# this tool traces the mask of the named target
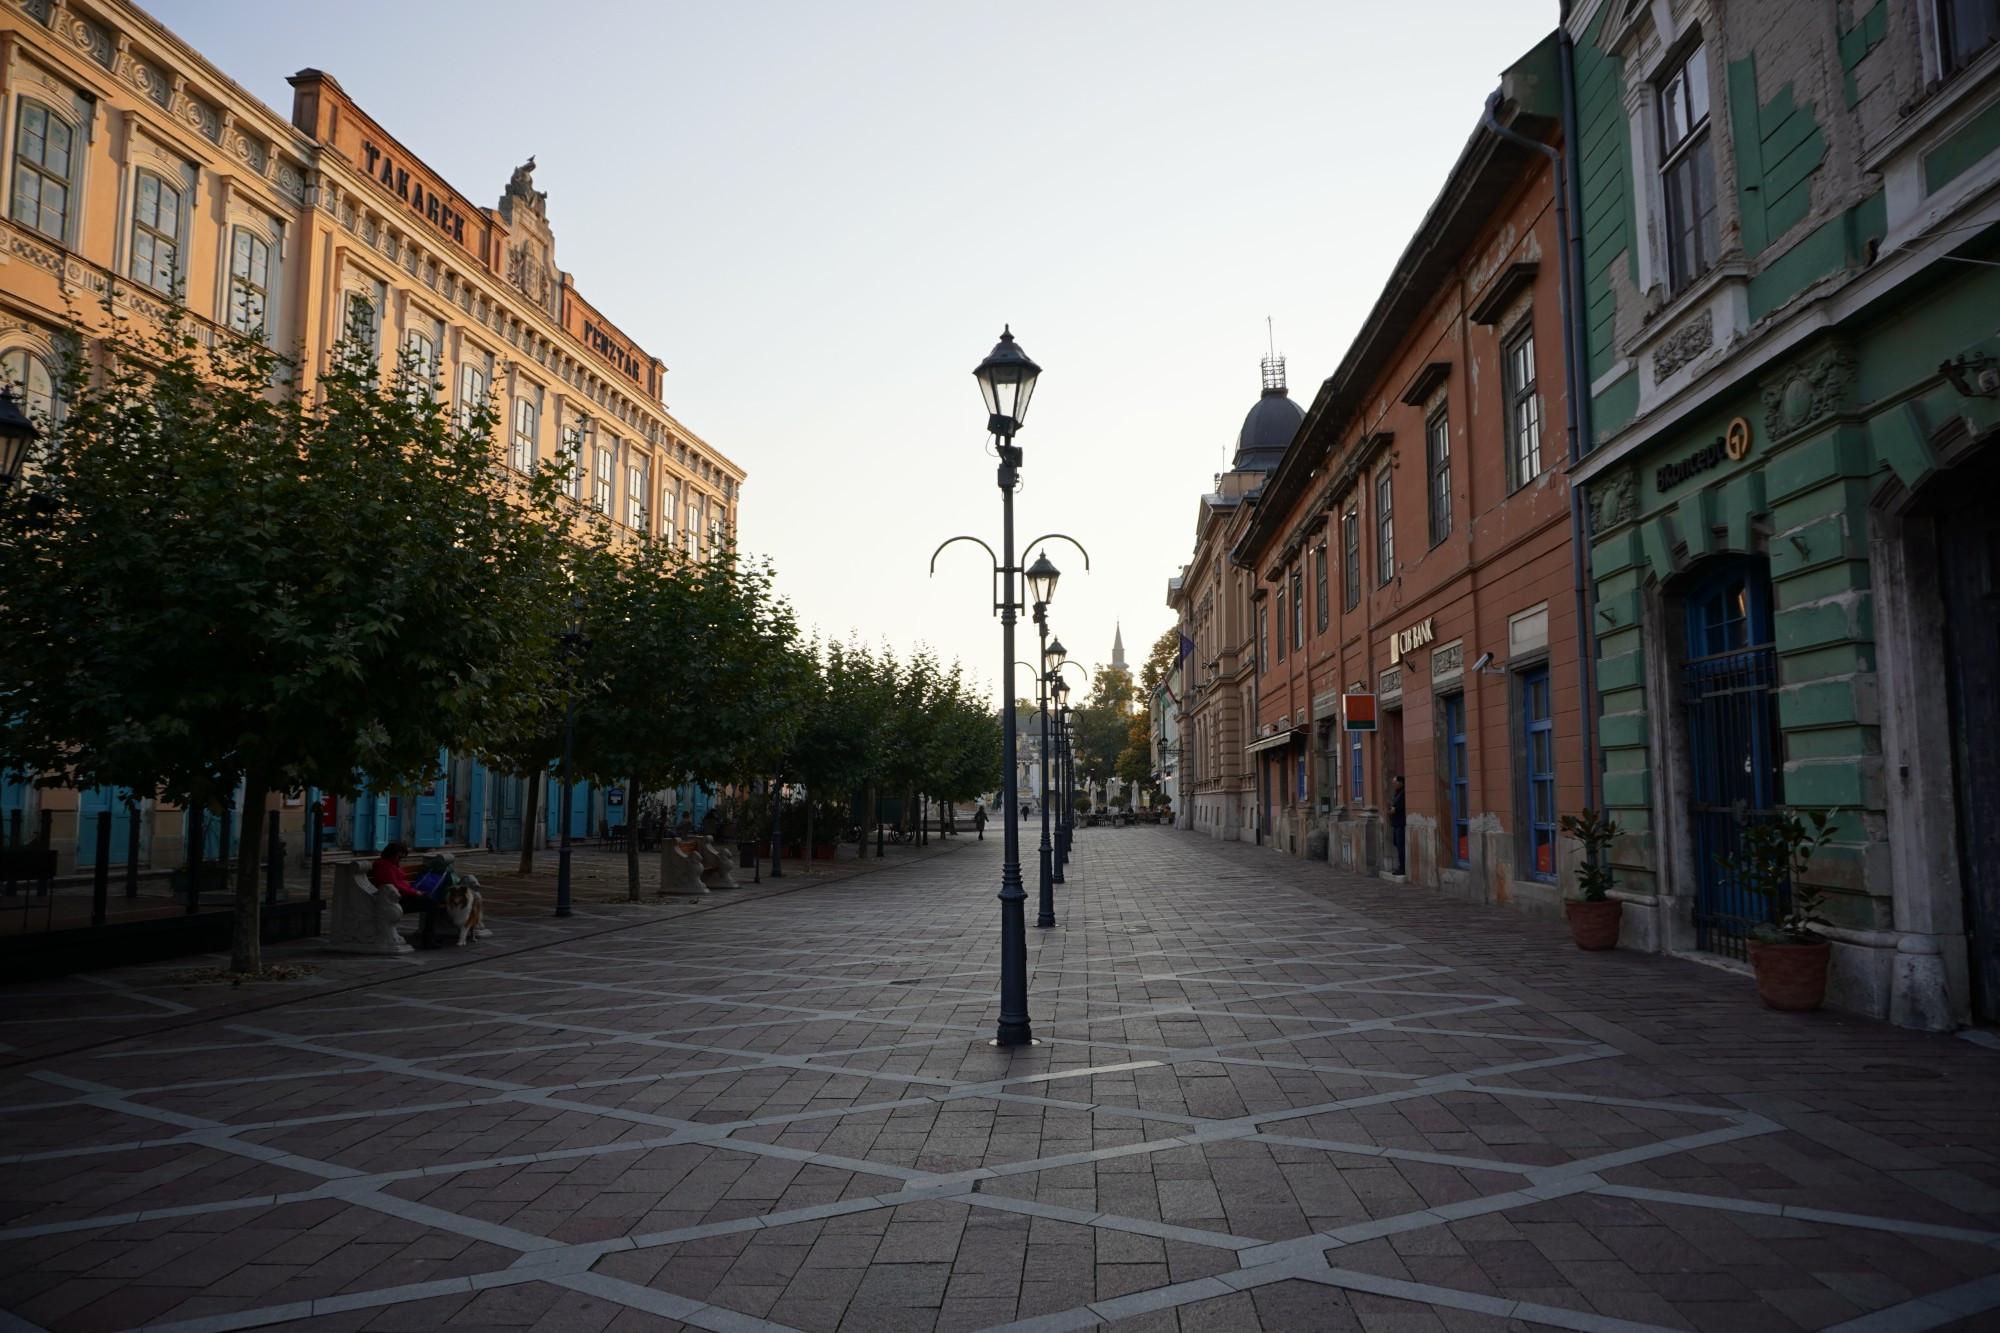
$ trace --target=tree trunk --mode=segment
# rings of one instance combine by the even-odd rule
[[[810,876],[815,852],[814,835],[814,802],[809,788],[806,804],[805,822],[804,865],[803,873]]]
[[[858,849],[858,859],[866,860],[867,846],[872,824],[878,817],[875,788],[871,781],[863,790],[862,816],[860,822]]]
[[[240,823],[241,837],[237,868],[231,970],[235,973],[254,974],[261,970],[261,917],[258,869],[265,823],[264,810],[268,786],[262,774],[252,772],[245,775]]]
[[[525,779],[526,791],[522,829],[523,843],[520,854],[518,873],[523,876],[531,875],[533,869],[534,849],[534,837],[538,829],[540,798],[546,779],[538,772]]]
[[[628,901],[635,903],[642,901],[641,890],[639,849],[637,843],[638,812],[641,807],[642,785],[636,778],[627,783],[624,830],[627,847]]]

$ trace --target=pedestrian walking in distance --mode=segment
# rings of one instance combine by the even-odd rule
[[[1399,774],[1393,779],[1389,813],[1389,824],[1396,855],[1396,875],[1406,875],[1406,820],[1404,778]]]
[[[983,840],[984,831],[987,821],[987,813],[983,803],[976,808],[974,822],[978,840]]]

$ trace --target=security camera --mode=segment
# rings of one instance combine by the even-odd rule
[[[1480,655],[1472,665],[1472,672],[1483,672],[1493,660],[1493,655],[1490,651]]]

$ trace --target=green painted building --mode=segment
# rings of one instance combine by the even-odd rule
[[[1568,6],[1564,19],[1573,113],[1572,198],[1581,264],[1573,316],[1589,374],[1586,450],[1575,474],[1587,487],[1602,799],[1628,833],[1614,849],[1629,946],[1698,955],[1739,967],[1747,931],[1770,911],[1723,867],[1745,829],[1779,808],[1837,810],[1838,837],[1807,875],[1829,891],[1830,1003],[1926,1029],[2000,1018],[2000,385],[2000,0],[1605,0]]]

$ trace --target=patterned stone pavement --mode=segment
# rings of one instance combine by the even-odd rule
[[[996,1010],[998,842],[684,916],[635,918],[434,971],[396,965],[279,1003],[143,1024],[162,1002],[152,973],[124,972],[94,984],[133,1008],[117,1043],[44,1044],[0,1075],[0,1329],[777,1329],[1878,1330],[2000,1328],[2000,1050],[1829,1016],[1767,1013],[1740,977],[1681,960],[1575,952],[1562,928],[1163,829],[1083,831],[1053,931],[1030,931],[1031,1009],[1042,1046],[1003,1053],[985,1045]],[[29,987],[12,989],[10,1023],[62,1024]]]

